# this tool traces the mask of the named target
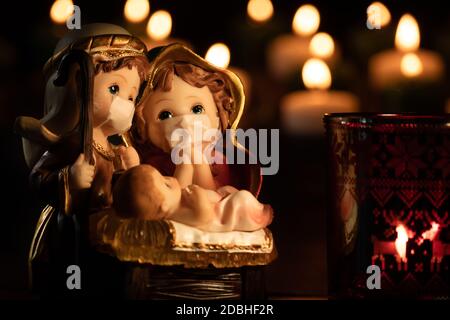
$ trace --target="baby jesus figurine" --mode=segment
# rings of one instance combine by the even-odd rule
[[[134,218],[150,220],[170,219],[208,232],[247,231],[254,231],[266,227],[272,222],[273,212],[270,205],[261,204],[249,191],[237,189],[231,186],[223,186],[214,191],[206,189],[194,184],[181,188],[180,184],[176,178],[161,175],[158,170],[149,165],[140,165],[126,171],[118,180],[113,190],[113,207],[118,215],[125,218]]]

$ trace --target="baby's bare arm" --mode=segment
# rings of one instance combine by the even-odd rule
[[[194,169],[192,164],[187,163],[187,164],[183,163],[178,165],[177,164],[174,174],[174,176],[178,181],[182,189],[192,184],[193,182],[193,177]]]
[[[175,212],[170,218],[181,223],[195,227],[200,229],[204,229],[207,225],[211,223],[216,213],[214,209],[214,205],[209,198],[207,193],[208,191],[196,185],[191,185],[193,186],[189,186],[186,192],[190,192],[190,196],[186,197],[186,205]]]
[[[189,187],[193,195],[194,208],[196,212],[196,216],[198,221],[203,225],[210,223],[216,213],[215,214],[214,205],[211,201],[208,195],[209,191],[197,185],[193,185]]]

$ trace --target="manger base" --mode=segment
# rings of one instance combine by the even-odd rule
[[[220,269],[212,267],[203,269],[191,268],[185,268],[181,266],[160,266],[145,264],[130,263],[126,266],[125,277],[125,297],[131,299],[173,299],[208,300],[253,299],[263,299],[266,297],[265,292],[264,267],[260,266],[252,267],[230,268]]]
[[[276,258],[276,253],[271,232],[267,228],[251,232],[209,233],[168,220],[153,221],[133,219],[120,219],[113,212],[105,211],[90,216],[91,244],[99,256],[109,256],[121,266],[123,274],[122,295],[129,299],[189,299],[196,300],[251,299],[265,299],[264,267]]]

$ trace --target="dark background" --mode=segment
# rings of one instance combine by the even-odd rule
[[[48,14],[53,1],[27,1],[15,0],[2,7],[0,23],[0,130],[2,181],[0,219],[0,298],[28,298],[27,283],[27,254],[36,221],[42,206],[28,188],[28,170],[23,159],[20,140],[13,132],[14,119],[20,115],[41,117],[45,84],[41,72],[42,66],[51,55],[58,38],[64,34],[66,28],[52,24]],[[307,137],[288,134],[281,127],[280,152],[280,170],[278,175],[265,178],[260,201],[273,204],[276,214],[272,227],[280,257],[267,270],[267,286],[269,294],[279,296],[322,296],[326,294],[325,199],[325,148],[323,136]],[[276,13],[269,22],[263,25],[255,25],[249,22],[246,15],[247,1],[179,1],[150,1],[151,12],[161,9],[169,10],[173,19],[172,37],[187,40],[200,55],[204,55],[209,45],[221,41],[229,45],[232,55],[231,64],[249,72],[252,79],[252,92],[242,125],[246,127],[265,128],[280,128],[278,110],[280,98],[285,94],[301,87],[298,77],[281,83],[271,78],[265,63],[267,45],[278,35],[290,32],[292,19],[296,10],[304,1],[273,1]],[[450,12],[442,1],[384,1],[393,16],[388,29],[370,31],[366,27],[366,9],[370,1],[352,1],[311,1],[321,12],[321,24],[319,30],[330,33],[341,48],[343,60],[333,69],[333,88],[351,91],[360,98],[362,110],[390,112],[390,106],[369,89],[367,82],[367,62],[371,54],[393,46],[396,26],[401,15],[410,11],[419,22],[421,33],[421,47],[437,51],[444,57],[448,71],[450,52]],[[123,19],[124,1],[74,1],[81,9],[82,23],[97,22],[108,22],[130,27]],[[443,111],[447,96],[448,80],[433,85],[430,101],[428,88],[422,93],[424,98],[416,101],[406,100],[403,110]],[[145,24],[131,28],[144,30]]]

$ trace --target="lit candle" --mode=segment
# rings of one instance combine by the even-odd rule
[[[224,69],[228,68],[230,61],[230,51],[227,45],[223,43],[215,43],[208,49],[205,58],[207,61],[217,67]]]
[[[263,23],[268,21],[273,15],[274,10],[273,7],[272,2],[269,0],[251,0],[248,2],[247,9],[247,13],[249,18],[254,22],[259,23]]]
[[[297,10],[292,23],[292,27],[295,33],[302,36],[309,36],[315,33],[319,27],[320,21],[320,16],[319,12],[315,6],[307,4],[303,5]]]
[[[184,43],[182,41],[171,39],[170,36],[172,29],[172,18],[169,12],[164,10],[160,10],[155,12],[151,15],[149,19],[146,27],[146,31],[148,36],[144,41],[147,46],[148,50],[149,50],[155,47],[166,45],[171,43],[178,42]]]
[[[302,71],[302,77],[305,87],[309,90],[292,92],[283,98],[281,102],[281,111],[282,123],[285,128],[292,132],[304,134],[320,134],[323,130],[322,118],[325,113],[358,112],[358,100],[353,94],[342,91],[329,91],[332,81],[331,73],[325,61],[315,58],[310,58],[304,65]]]
[[[443,61],[439,54],[428,50],[420,49],[420,33],[418,24],[414,17],[410,14],[406,14],[401,17],[398,25],[395,38],[395,45],[396,49],[382,52],[375,55],[370,59],[369,66],[370,79],[373,86],[377,88],[382,88],[407,80],[420,80],[435,81],[442,78],[444,70],[444,66]]]
[[[377,1],[372,3],[367,7],[366,12],[367,14],[365,24],[360,25],[358,28],[351,28],[349,31],[348,37],[353,40],[349,43],[349,48],[355,58],[354,61],[359,64],[364,69],[367,65],[367,61],[375,54],[392,46],[392,36],[395,31],[395,26],[391,23],[392,17],[388,7],[382,3]]]
[[[227,45],[223,43],[215,43],[208,49],[205,58],[208,62],[219,68],[223,69],[227,69],[236,74],[240,79],[243,85],[246,98],[246,104],[248,104],[250,96],[251,88],[251,80],[249,74],[245,71],[239,68],[229,66],[231,57],[230,51]]]
[[[309,48],[310,56],[319,58],[325,61],[329,64],[334,63],[337,59],[338,56],[335,43],[332,37],[327,33],[323,32],[319,32],[312,37],[310,41]]]
[[[391,15],[388,9],[385,5],[380,2],[374,2],[368,6],[367,11],[367,27],[370,29],[379,29],[383,28],[389,24],[391,20]]]
[[[50,17],[53,22],[57,24],[64,24],[68,18],[72,15],[73,11],[73,2],[70,0],[56,0],[51,7],[50,12]]]
[[[145,20],[147,17],[150,11],[150,5],[148,0],[127,0],[127,1],[124,8],[124,15],[127,21],[128,21],[132,23],[139,23]]]
[[[278,37],[268,46],[268,63],[270,70],[277,79],[282,79],[299,68],[310,56],[310,44],[311,36],[318,30],[320,23],[320,15],[318,10],[313,5],[307,4],[301,6],[297,11],[293,19],[292,26],[293,34],[286,34]]]
[[[406,229],[404,225],[400,224],[396,227],[397,237],[395,241],[395,247],[398,255],[403,262],[406,261],[407,257],[406,251],[407,247],[407,243],[409,239],[407,230]]]

